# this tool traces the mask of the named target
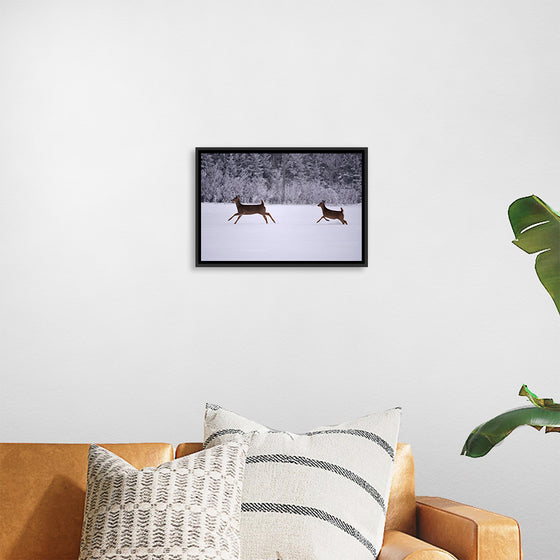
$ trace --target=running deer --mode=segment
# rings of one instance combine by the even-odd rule
[[[261,204],[242,204],[240,201],[238,196],[231,200],[236,204],[237,212],[228,219],[229,222],[233,217],[238,216],[238,217],[234,224],[236,224],[243,215],[248,215],[257,214],[261,214],[267,224],[268,224],[267,216],[269,216],[274,223],[276,223],[273,217],[266,210],[264,202],[261,198]]]
[[[344,213],[343,208],[340,208],[340,211],[330,209],[325,206],[325,202],[323,199],[317,206],[321,207],[323,215],[316,223],[317,223],[323,219],[325,219],[325,221],[329,221],[329,219],[336,219],[340,220],[342,224],[349,224],[344,218]]]

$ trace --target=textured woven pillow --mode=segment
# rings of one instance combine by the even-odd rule
[[[247,448],[247,442],[234,441],[154,467],[138,470],[118,456],[99,446],[92,445],[89,452],[86,499],[79,560],[109,559],[114,560],[239,560],[239,530],[241,491]]]
[[[241,556],[243,560],[371,560],[376,558],[381,547],[401,410],[397,408],[334,426],[320,427],[303,435],[273,430],[215,405],[207,405],[205,420],[205,447],[210,447],[236,437],[241,433],[255,432],[250,443],[244,480],[241,521]]]

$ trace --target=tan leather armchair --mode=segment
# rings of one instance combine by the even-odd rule
[[[406,444],[398,444],[390,496],[384,543],[378,560],[484,560],[522,560],[519,525],[514,519],[442,498],[434,497],[415,496],[414,462],[410,446]]]
[[[86,485],[88,444],[50,444],[0,443],[0,560],[75,560],[78,556]],[[378,560],[507,560],[521,560],[519,528],[513,519],[439,498],[415,497],[414,466],[410,445],[399,443],[395,460],[395,467],[389,502],[384,542]],[[163,443],[103,445],[137,467],[156,466],[173,458],[173,446]],[[175,455],[179,457],[202,449],[201,443],[186,443],[178,446]]]
[[[395,462],[395,469],[392,482],[384,541],[379,560],[467,560],[522,560],[519,525],[514,519],[455,502],[444,498],[415,496],[414,462],[410,446],[406,444],[398,444]]]
[[[0,560],[77,560],[79,553],[86,485],[89,444],[58,444],[0,443]],[[173,447],[169,444],[117,444],[104,446],[138,468],[157,465],[173,459]]]

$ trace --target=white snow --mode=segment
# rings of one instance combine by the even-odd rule
[[[276,221],[266,224],[261,214],[242,216],[237,224],[233,224],[237,218],[227,221],[236,211],[235,204],[219,203],[202,203],[201,208],[201,261],[362,261],[362,204],[344,206],[344,215],[348,225],[343,224],[337,220],[316,222],[322,215],[321,209],[314,205],[272,205],[266,204],[266,208]],[[327,204],[328,208],[337,210],[340,208]]]

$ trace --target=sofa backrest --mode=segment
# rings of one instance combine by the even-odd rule
[[[0,560],[77,560],[79,553],[80,541],[87,475],[88,444],[58,444],[2,443],[0,447]],[[173,459],[173,448],[170,444],[158,443],[142,443],[138,444],[108,444],[103,446],[121,457],[137,468],[155,466]]]
[[[0,443],[0,560],[74,560],[78,559],[86,487],[88,444]],[[386,529],[395,529],[414,535],[416,530],[415,513],[416,508],[413,457],[409,444],[398,443],[387,513]],[[168,443],[140,443],[136,444],[102,444],[107,448],[139,469],[149,466],[155,466],[173,459],[173,447]],[[202,443],[184,443],[177,446],[176,457],[180,457],[202,450]]]
[[[416,532],[416,508],[414,462],[410,445],[405,443],[398,443],[395,455],[395,460],[387,513],[385,529],[402,531],[414,536]],[[178,445],[175,454],[176,458],[200,451],[202,447],[202,443],[183,443]]]
[[[398,443],[396,452],[388,506],[385,530],[395,530],[404,532],[414,536],[416,535],[416,506],[414,462],[410,444]]]

